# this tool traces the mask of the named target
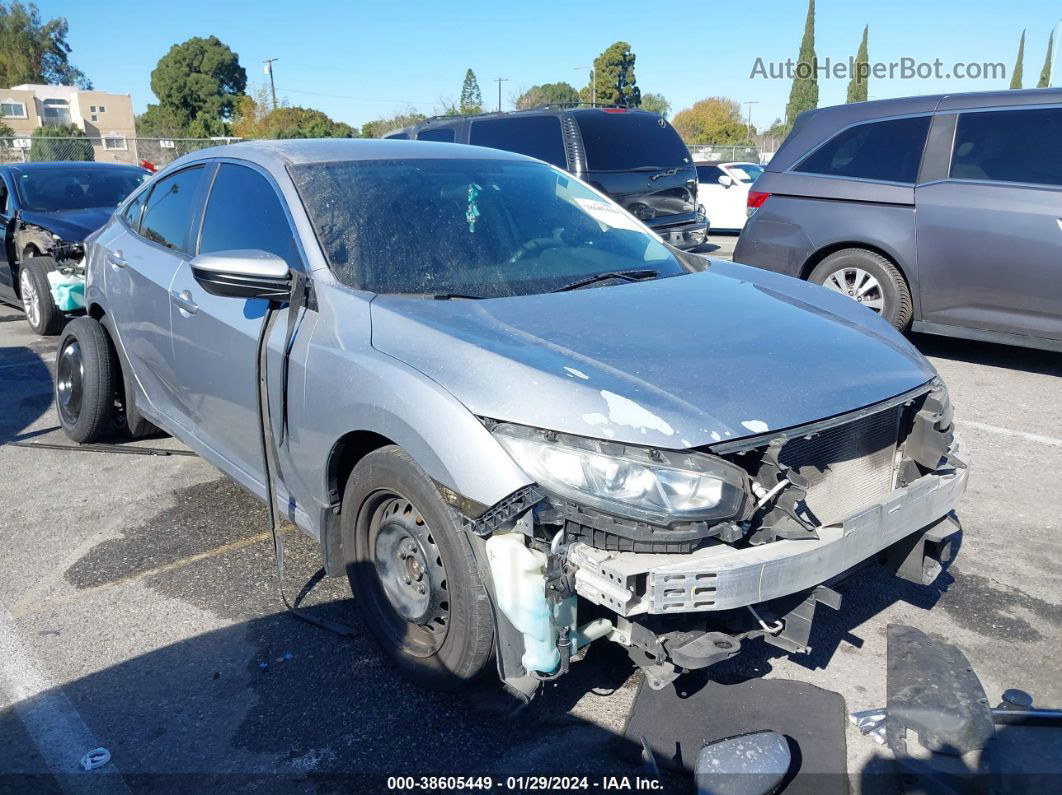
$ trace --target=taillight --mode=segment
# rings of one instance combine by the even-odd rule
[[[750,217],[761,207],[771,194],[769,192],[755,191],[750,190],[747,197],[747,216]]]

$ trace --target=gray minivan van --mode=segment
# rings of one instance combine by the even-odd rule
[[[1062,89],[1035,89],[891,99],[824,108],[804,113],[749,194],[750,218],[734,250],[736,261],[810,280],[851,297],[883,315],[897,328],[1062,351],[1062,126]]]

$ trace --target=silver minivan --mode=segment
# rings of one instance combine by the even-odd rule
[[[824,108],[804,113],[748,195],[749,219],[735,249],[735,261],[806,279],[850,297],[881,314],[897,328],[1062,351],[1062,113],[1062,89],[1035,89],[891,99]]]

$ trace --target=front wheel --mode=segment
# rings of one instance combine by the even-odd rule
[[[386,446],[366,455],[353,469],[344,494],[341,517],[342,544],[349,582],[368,629],[385,653],[405,675],[424,686],[444,691],[468,684],[490,661],[493,644],[493,618],[487,592],[479,577],[473,554],[463,532],[427,475],[405,451],[396,446]]]
[[[111,341],[102,325],[90,317],[78,317],[68,324],[60,341],[56,365],[55,400],[62,428],[71,439],[80,443],[96,442],[107,434],[112,424],[116,394],[114,359]]]
[[[45,336],[57,335],[62,327],[64,316],[55,305],[47,276],[48,272],[55,269],[55,262],[49,257],[31,257],[24,262],[19,272],[19,288],[20,296],[28,323],[35,333]]]
[[[853,248],[836,252],[823,259],[809,275],[808,280],[851,298],[877,313],[899,330],[906,330],[911,321],[913,312],[911,294],[904,277],[890,260],[875,251]]]

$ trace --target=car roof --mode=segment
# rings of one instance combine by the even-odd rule
[[[80,169],[84,168],[104,170],[124,169],[122,170],[132,169],[146,173],[145,169],[133,164],[121,163],[103,163],[92,161],[51,161],[47,162],[33,162],[6,164],[1,167],[12,172],[23,172],[27,173],[36,172],[59,171],[75,168]]]

